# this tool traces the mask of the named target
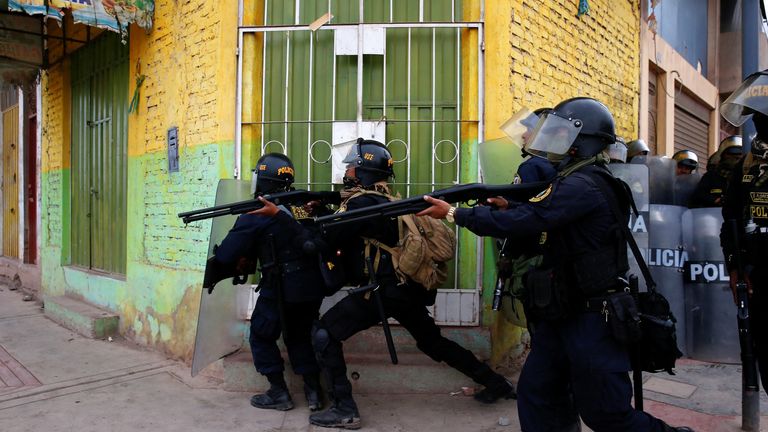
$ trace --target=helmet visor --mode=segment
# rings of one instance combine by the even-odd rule
[[[740,126],[751,117],[754,112],[759,112],[768,116],[768,75],[761,73],[757,73],[748,77],[722,104],[720,110],[723,117],[730,123],[735,126]]]
[[[255,196],[257,187],[258,179],[258,170],[253,170],[252,173],[252,177],[251,184],[250,188],[251,196]]]
[[[540,119],[530,138],[525,145],[525,150],[532,154],[544,157],[548,155],[561,156],[566,154],[580,132],[583,125],[581,120],[564,118],[552,113],[545,113]]]
[[[345,158],[341,162],[348,165],[351,164],[356,164],[361,161],[361,152],[360,145],[357,140],[353,140],[339,145],[343,147],[350,146],[349,150]]]
[[[522,108],[506,121],[500,128],[510,139],[512,143],[522,149],[530,138],[540,118],[528,108]]]
[[[617,142],[607,147],[608,153],[611,160],[615,160],[623,162],[626,162],[627,154],[627,149],[626,145],[622,142]]]

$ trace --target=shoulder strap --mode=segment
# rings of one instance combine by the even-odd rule
[[[650,271],[632,234],[628,227],[626,221],[622,221],[622,213],[619,207],[618,198],[615,194],[615,192],[610,190],[615,188],[610,188],[607,177],[610,177],[611,181],[618,181],[621,185],[622,193],[626,194],[630,193],[625,183],[622,180],[615,178],[608,170],[592,170],[596,174],[596,184],[606,198],[610,209],[616,219],[619,223],[628,244],[639,266],[647,285],[649,292],[655,292],[655,288],[656,284],[651,275]],[[627,196],[636,215],[638,213],[631,195]]]

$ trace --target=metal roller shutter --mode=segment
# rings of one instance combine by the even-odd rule
[[[702,170],[706,167],[706,163],[708,156],[708,134],[709,124],[680,106],[681,105],[675,105],[675,128],[674,135],[675,139],[674,150],[690,150],[697,154],[699,158],[699,165]]]

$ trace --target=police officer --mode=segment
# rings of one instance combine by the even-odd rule
[[[615,141],[614,120],[606,106],[592,98],[575,98],[561,102],[542,119],[529,145],[533,149],[565,155],[558,176],[546,190],[524,203],[510,203],[498,198],[488,200],[506,211],[484,206],[458,209],[443,201],[425,197],[433,205],[421,214],[451,220],[479,235],[499,237],[521,237],[532,231],[548,231],[543,267],[527,274],[527,285],[530,292],[526,311],[532,335],[531,350],[520,376],[518,410],[522,431],[580,431],[579,416],[593,431],[691,431],[687,428],[673,428],[644,412],[635,410],[631,406],[632,389],[628,374],[631,362],[626,348],[613,339],[600,309],[590,299],[603,298],[617,288],[617,278],[628,270],[627,249],[620,225],[627,222],[617,219],[611,209],[612,203],[628,215],[628,203],[617,192],[617,182],[606,168],[608,157],[604,150]]]
[[[633,158],[637,156],[644,156],[648,155],[650,150],[647,144],[642,139],[638,139],[630,142],[626,145],[628,146],[626,163],[631,163]]]
[[[692,151],[688,150],[680,150],[675,153],[672,158],[674,160],[677,162],[676,169],[676,176],[692,174],[696,170],[698,166],[698,158],[696,154]]]
[[[255,366],[258,372],[266,377],[271,386],[266,393],[254,395],[250,401],[252,406],[265,409],[290,410],[294,405],[283,375],[284,366],[277,341],[284,328],[283,338],[294,373],[303,375],[305,396],[311,411],[322,409],[319,376],[320,369],[315,358],[310,336],[312,323],[318,318],[320,305],[325,294],[317,256],[304,252],[303,243],[312,236],[297,221],[296,215],[302,216],[305,209],[298,207],[272,207],[267,210],[263,208],[251,214],[242,214],[215,252],[216,259],[225,264],[257,260],[260,264],[261,274],[258,299],[251,317],[249,341]],[[261,157],[253,174],[252,189],[256,197],[271,193],[289,191],[294,180],[294,167],[289,158],[279,153],[270,153]]]
[[[757,133],[751,143],[751,149],[735,166],[723,199],[723,217],[727,224],[729,220],[736,220],[741,232],[738,244],[734,241],[731,230],[725,225],[721,233],[721,242],[731,276],[730,280],[735,299],[737,277],[736,258],[738,253],[746,269],[746,280],[750,294],[749,311],[750,324],[763,390],[768,391],[768,268],[765,264],[765,254],[768,249],[768,69],[748,76],[744,81],[721,106],[721,113],[728,122],[738,127],[751,118]]]
[[[413,282],[402,284],[398,281],[390,256],[382,249],[375,272],[386,316],[395,318],[414,338],[419,349],[435,361],[443,361],[483,385],[485,389],[476,394],[475,398],[482,402],[491,403],[502,397],[516,397],[514,387],[503,377],[478,360],[471,352],[443,336],[426,308],[435,302],[436,290],[428,290]],[[380,317],[372,296],[361,293],[347,296],[325,313],[313,330],[313,342],[317,356],[330,383],[333,405],[327,411],[310,415],[310,423],[318,426],[357,429],[361,423],[359,411],[352,395],[352,386],[346,375],[346,366],[342,349],[342,342],[357,333],[380,323]],[[387,181],[393,174],[393,160],[387,148],[377,141],[358,139],[343,162],[348,165],[344,180],[341,209],[352,210],[386,202],[390,193]],[[341,230],[326,232],[325,241],[340,252],[350,285],[366,285],[369,281],[364,260],[364,238],[374,239],[386,245],[394,246],[399,240],[397,219],[382,219],[347,225]],[[371,247],[370,256],[376,256],[375,247]]]
[[[728,180],[730,177],[734,168],[739,161],[742,155],[742,138],[739,136],[730,136],[721,141],[718,150],[709,158],[708,163],[707,172],[703,175],[691,197],[689,205],[690,208],[709,207],[718,207],[722,206],[722,197],[725,192]]]

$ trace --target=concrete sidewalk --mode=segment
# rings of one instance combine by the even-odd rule
[[[229,431],[329,431],[307,425],[308,412],[302,394],[293,395],[298,407],[287,412],[257,410],[249,405],[250,393],[224,391],[219,381],[203,377],[191,378],[188,366],[120,340],[108,341],[87,339],[61,327],[45,317],[39,305],[22,301],[21,294],[0,286],[0,432],[34,431]],[[469,397],[444,394],[362,395],[357,396],[365,431],[459,431],[510,432],[519,431],[515,401],[505,401],[489,406],[479,404]],[[677,376],[657,375],[647,376],[646,404],[648,411],[660,416],[672,424],[689,424],[699,432],[738,431],[739,411],[738,367],[687,361],[682,363]],[[508,417],[511,425],[499,426],[499,417]],[[763,430],[768,431],[768,417],[762,417]],[[761,412],[766,413],[765,394]]]

